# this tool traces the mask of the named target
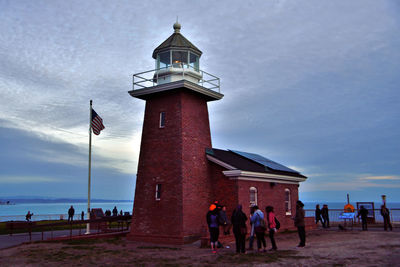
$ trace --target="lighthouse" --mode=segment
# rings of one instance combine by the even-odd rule
[[[223,99],[223,95],[220,91],[220,82],[219,78],[201,69],[200,63],[201,51],[181,34],[181,26],[177,21],[173,26],[174,33],[154,50],[152,56],[155,61],[155,69],[138,73],[133,75],[133,89],[128,93],[133,97],[146,101],[139,158],[131,230],[128,239],[156,243],[182,244],[194,241],[207,234],[205,215],[213,195],[206,149],[212,148],[211,141],[207,102]]]

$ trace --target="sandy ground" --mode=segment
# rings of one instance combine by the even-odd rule
[[[249,252],[245,254],[236,254],[234,244],[224,243],[231,248],[220,249],[217,254],[212,254],[209,248],[199,248],[199,243],[181,246],[168,246],[140,243],[128,241],[123,238],[81,240],[45,243],[34,243],[6,249],[0,250],[0,266],[392,266],[400,266],[400,232],[398,228],[391,232],[385,232],[379,229],[372,229],[366,233],[358,230],[346,231],[317,229],[307,232],[307,246],[303,248],[296,248],[298,241],[297,233],[282,233],[276,235],[278,251],[262,253]],[[268,241],[266,246],[271,247]]]

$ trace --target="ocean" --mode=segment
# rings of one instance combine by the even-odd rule
[[[75,210],[75,215],[77,219],[81,217],[81,212],[84,211],[86,217],[87,203],[83,202],[56,202],[36,203],[34,202],[26,203],[17,203],[9,205],[0,205],[0,221],[21,220],[25,220],[25,216],[29,210],[33,215],[31,220],[42,220],[59,219],[62,215],[64,219],[68,218],[68,210],[72,204]],[[108,209],[112,211],[115,205],[119,211],[128,212],[131,214],[133,209],[133,202],[121,201],[110,202],[91,202],[90,208],[102,208],[104,213]]]
[[[25,216],[28,211],[34,214],[31,220],[39,220],[60,219],[61,215],[64,219],[68,217],[67,213],[71,205],[74,207],[76,219],[80,218],[81,213],[83,210],[86,215],[87,206],[87,202],[82,201],[76,202],[60,202],[58,201],[54,202],[48,201],[44,202],[36,201],[29,202],[25,201],[21,202],[16,201],[15,204],[7,205],[0,205],[0,221],[21,220],[25,220]],[[114,201],[116,202],[108,201],[91,201],[91,208],[102,208],[105,212],[107,209],[112,210],[116,205],[118,211],[129,212],[131,215],[133,208],[133,201]],[[304,202],[307,216],[314,216],[315,205],[320,203],[321,209],[323,204],[327,204],[330,210],[331,216],[333,218],[337,217],[339,213],[343,208],[346,203],[342,202],[323,202],[319,203],[313,202]],[[400,221],[400,207],[400,203],[388,203],[387,205],[389,209],[399,209],[392,211],[394,221]],[[374,203],[375,210],[379,210],[381,203]],[[379,221],[379,211],[376,211],[376,216]],[[357,207],[356,203],[350,203],[354,206]]]

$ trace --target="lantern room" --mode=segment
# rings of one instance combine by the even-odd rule
[[[155,83],[159,84],[168,83],[180,80],[186,80],[197,83],[203,78],[199,67],[199,60],[202,52],[196,47],[180,33],[181,26],[177,21],[173,26],[174,32],[171,36],[155,49],[153,53],[153,57],[155,60],[155,65],[156,71],[153,78]]]

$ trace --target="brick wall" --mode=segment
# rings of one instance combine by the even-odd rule
[[[205,148],[211,147],[211,142],[208,115],[207,102],[200,96],[185,90],[179,89],[156,95],[146,101],[145,115],[144,119],[136,185],[132,225],[130,234],[128,238],[138,240],[166,243],[180,243],[200,237],[205,231],[204,224],[198,222],[206,220],[204,210],[207,210],[211,193],[210,181],[208,177],[207,160],[205,156]],[[155,200],[155,192],[156,184],[161,184],[161,200]],[[165,112],[165,128],[159,128],[160,112]]]

